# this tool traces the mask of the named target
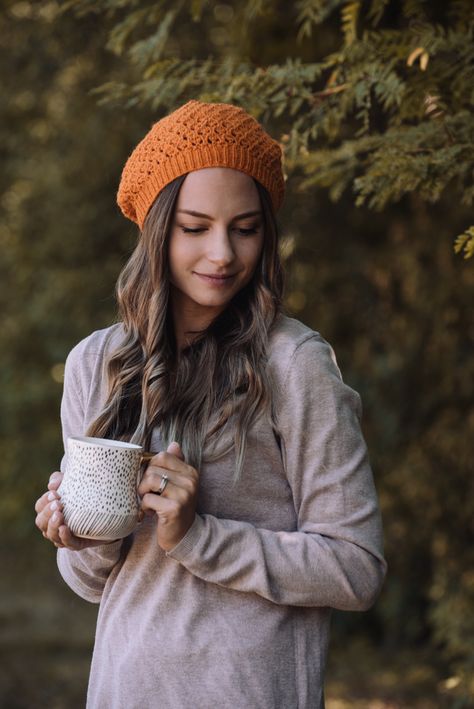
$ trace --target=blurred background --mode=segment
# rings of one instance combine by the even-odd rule
[[[335,612],[327,684],[327,709],[474,707],[474,547],[473,543],[474,337],[474,227],[474,4],[470,1],[377,0],[215,1],[72,0],[68,2],[4,1],[1,8],[0,220],[0,483],[1,543],[0,706],[11,708],[66,708],[83,706],[97,609],[76,597],[59,579],[54,552],[34,527],[34,503],[62,455],[59,409],[64,362],[70,347],[93,330],[108,326],[115,318],[114,283],[134,246],[138,230],[121,216],[114,198],[127,155],[157,119],[191,98],[240,104],[261,120],[286,151],[287,195],[280,217],[282,255],[287,271],[287,311],[320,332],[334,347],[345,381],[362,395],[364,429],[382,509],[389,574],[377,605],[365,614]]]

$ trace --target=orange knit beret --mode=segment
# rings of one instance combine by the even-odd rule
[[[148,212],[159,192],[178,176],[203,168],[216,167],[227,167],[239,170],[254,178],[269,191],[275,211],[281,206],[284,193],[284,181],[282,167],[282,152],[278,143],[269,136],[258,122],[241,108],[226,103],[207,103],[191,100],[155,124],[131,153],[123,169],[117,196],[117,202],[124,215],[142,227]]]

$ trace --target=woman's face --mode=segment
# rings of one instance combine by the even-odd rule
[[[182,184],[178,198],[171,231],[169,246],[169,256],[171,295],[175,317],[185,316],[192,319],[210,321],[224,309],[230,301],[251,279],[263,248],[263,218],[258,191],[252,178],[237,170],[217,167],[203,169],[189,173]]]

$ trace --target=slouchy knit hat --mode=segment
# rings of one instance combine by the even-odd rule
[[[258,122],[241,108],[226,103],[207,103],[191,100],[155,124],[131,153],[123,169],[117,196],[117,203],[125,216],[135,222],[142,228],[147,214],[159,192],[174,179],[189,172],[208,167],[227,167],[239,170],[254,178],[268,190],[275,211],[281,206],[284,193],[284,181],[282,167],[282,152],[279,144],[269,136]]]

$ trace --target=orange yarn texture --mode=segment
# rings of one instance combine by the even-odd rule
[[[282,152],[279,144],[269,136],[258,122],[241,108],[226,103],[205,103],[192,100],[153,125],[150,130],[130,155],[123,169],[117,196],[117,203],[125,216],[135,222],[142,228],[147,214],[159,192],[174,179],[189,172],[208,167],[227,167],[239,170],[254,178],[264,186],[270,194],[275,211],[281,206],[284,194],[284,180],[282,166]]]

